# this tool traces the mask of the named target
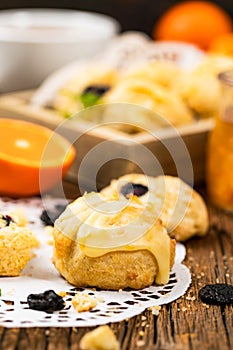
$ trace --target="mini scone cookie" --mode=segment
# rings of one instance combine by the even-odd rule
[[[75,73],[73,78],[68,81],[59,91],[56,96],[53,102],[53,107],[61,114],[66,117],[68,117],[76,113],[86,107],[88,107],[97,103],[105,93],[109,89],[114,86],[118,78],[118,74],[116,70],[107,66],[92,64],[88,64],[90,65],[80,66],[79,70]]]
[[[107,196],[119,195],[129,199],[133,194],[139,197],[143,204],[151,203],[153,207],[153,215],[160,218],[167,229],[170,235],[179,241],[184,241],[194,236],[202,236],[206,234],[209,226],[208,215],[207,209],[204,201],[200,195],[182,180],[177,177],[167,176],[163,176],[153,177],[140,174],[129,174],[112,181],[110,185],[100,192]]]
[[[154,128],[156,128],[170,124],[177,126],[189,123],[193,121],[193,115],[189,108],[185,104],[178,94],[173,91],[168,89],[161,85],[148,79],[133,77],[118,82],[109,92],[107,92],[103,98],[103,102],[109,104],[115,104],[122,103],[140,106],[138,113],[129,110],[129,113],[125,107],[124,112],[117,110],[110,105],[106,110],[103,117],[103,121],[108,122],[131,123],[139,127],[153,127],[153,121],[154,123]],[[148,113],[147,111],[153,111],[153,113]],[[159,119],[158,115],[162,116]]]
[[[40,244],[28,228],[19,225],[15,223],[11,217],[7,215],[0,214],[0,276],[18,276],[23,268],[24,268],[32,256],[32,249],[38,246]]]
[[[140,289],[151,285],[155,282],[159,284],[166,284],[169,279],[170,269],[174,262],[175,250],[175,241],[170,238],[160,220],[154,220],[151,214],[152,208],[141,203],[135,195],[130,201],[124,198],[117,200],[112,198],[107,200],[104,196],[98,193],[89,193],[71,203],[55,222],[54,229],[54,249],[53,262],[58,271],[72,284],[79,287],[89,286],[115,290],[126,288]]]

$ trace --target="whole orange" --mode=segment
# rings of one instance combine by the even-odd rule
[[[209,51],[227,55],[232,56],[233,56],[233,32],[231,32],[219,36],[213,39],[210,43],[209,47]]]
[[[215,37],[229,32],[233,30],[232,20],[228,13],[215,3],[204,1],[187,1],[178,3],[171,7],[163,14],[155,25],[153,31],[153,38],[157,40],[171,40],[182,41],[194,44],[203,49],[208,49],[210,43]]]

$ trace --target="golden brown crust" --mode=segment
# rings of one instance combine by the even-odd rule
[[[153,284],[157,273],[157,263],[155,258],[149,251],[143,250],[134,251],[130,252],[126,251],[115,251],[96,258],[92,258],[84,255],[79,246],[77,241],[73,241],[54,228],[54,235],[55,247],[53,259],[54,264],[58,271],[72,284],[79,287],[89,286],[98,287],[104,289],[111,289],[116,290],[128,288],[139,289],[149,286]],[[170,265],[173,266],[175,255],[175,240],[171,240],[171,244]]]
[[[28,229],[24,227],[20,227],[15,224],[10,224],[10,226],[5,227],[0,230],[0,276],[18,276],[23,268],[24,268],[32,256],[31,250],[39,245],[39,243],[37,240]]]
[[[101,191],[104,195],[109,196],[115,195],[120,192],[121,186],[128,182],[136,184],[141,184],[148,187],[149,191],[144,195],[138,198],[145,204],[150,201],[154,208],[154,215],[161,218],[171,237],[173,237],[179,241],[184,241],[194,236],[204,236],[208,231],[209,222],[207,208],[204,201],[200,195],[187,184],[177,177],[169,176],[164,176],[152,177],[141,174],[136,174],[132,173],[121,177],[117,180],[113,180],[110,185],[105,188]]]

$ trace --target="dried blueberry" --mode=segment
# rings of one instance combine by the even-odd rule
[[[0,228],[2,228],[8,226],[12,223],[14,223],[14,221],[11,216],[7,215],[0,215]]]
[[[27,300],[29,307],[30,308],[35,310],[44,311],[50,313],[57,310],[61,310],[65,307],[65,303],[62,297],[58,295],[52,290],[48,290],[44,292],[37,294],[32,294],[28,295]]]
[[[110,86],[106,85],[93,85],[86,87],[84,91],[81,93],[84,94],[91,93],[98,96],[102,96],[105,93],[110,89]]]
[[[55,221],[65,209],[67,205],[57,204],[53,210],[44,210],[41,215],[40,218],[43,222],[43,223],[47,225],[54,226],[54,223]]]
[[[122,194],[127,198],[130,196],[128,195],[134,195],[138,197],[142,196],[146,193],[148,192],[148,187],[144,186],[145,185],[131,183],[127,183],[127,184],[121,187],[120,192]]]
[[[85,109],[86,108],[91,107],[97,104],[101,98],[110,88],[109,86],[105,85],[91,85],[93,86],[88,86],[82,93],[79,97]]]
[[[232,304],[233,302],[233,285],[227,284],[209,284],[200,289],[199,294],[199,296],[202,301],[203,302],[207,304],[220,305]]]

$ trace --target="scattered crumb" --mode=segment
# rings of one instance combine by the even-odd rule
[[[80,342],[80,349],[83,350],[120,350],[120,346],[119,343],[116,338],[115,335],[109,326],[101,326],[89,332],[84,335]]]
[[[105,301],[103,297],[99,296],[95,299],[99,302],[101,303],[105,303],[103,302]]]
[[[187,295],[186,300],[191,301],[197,300],[196,299],[196,297],[194,296],[188,296]]]
[[[50,330],[45,330],[45,334],[47,337],[50,333]]]
[[[14,210],[9,213],[9,214],[13,219],[18,226],[22,227],[26,226],[27,222],[28,222],[25,211],[23,208],[19,207],[20,208],[15,208]]]
[[[137,342],[137,346],[140,347],[145,346],[145,341],[144,340],[140,340],[138,341]]]
[[[142,322],[143,321],[147,320],[147,317],[143,315],[141,317]]]
[[[47,226],[44,228],[46,233],[47,234],[52,237],[53,235],[53,227],[51,226]]]
[[[79,292],[72,298],[72,304],[77,312],[81,312],[88,311],[96,307],[97,303],[96,299],[92,297],[85,293]]]
[[[66,291],[61,291],[57,294],[63,298],[64,297],[68,294],[67,293]]]
[[[142,330],[140,332],[139,330],[139,335],[142,336],[146,333]]]
[[[14,293],[17,291],[14,289],[13,289],[9,291],[8,290],[7,295],[11,296],[15,294]]]
[[[120,289],[119,288],[118,292],[122,292],[124,290]]]
[[[151,314],[158,316],[161,309],[161,306],[153,306],[147,309],[149,310],[153,313]]]

